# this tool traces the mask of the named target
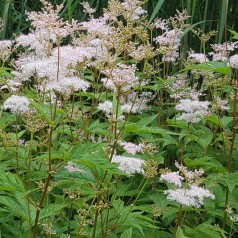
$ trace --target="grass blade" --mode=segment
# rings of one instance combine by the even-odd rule
[[[218,43],[221,43],[223,36],[225,28],[227,14],[228,0],[223,0],[222,3],[221,13],[220,18],[220,22],[218,30]]]
[[[150,22],[152,22],[156,15],[159,11],[164,2],[164,0],[158,0],[157,4],[155,8],[151,14],[149,21]]]

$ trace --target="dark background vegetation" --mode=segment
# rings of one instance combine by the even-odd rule
[[[190,22],[193,28],[201,28],[205,33],[215,29],[218,32],[215,38],[214,36],[209,43],[220,43],[226,40],[231,40],[231,36],[225,29],[230,29],[238,31],[238,5],[237,0],[160,0],[148,0],[144,7],[148,12],[148,20],[152,21],[155,17],[162,18],[167,18],[174,15],[176,13],[176,9],[181,10],[186,8],[191,17]],[[41,5],[40,0],[0,0],[0,16],[4,22],[4,28],[1,34],[1,39],[8,39],[21,33],[27,33],[30,23],[26,21],[25,11],[37,11],[41,9]],[[53,4],[63,4],[64,6],[61,16],[69,20],[73,18],[82,21],[87,19],[80,3],[84,0],[49,0]],[[185,38],[183,44],[186,49],[192,48],[194,50],[198,52],[201,50],[199,38],[198,40],[190,31]],[[88,1],[92,7],[97,9],[97,16],[99,16],[107,5],[108,0],[88,0]]]

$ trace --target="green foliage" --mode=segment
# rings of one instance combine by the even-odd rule
[[[1,95],[0,132],[0,237],[19,237],[26,238],[49,237],[132,238],[142,237],[149,238],[236,238],[238,233],[237,218],[238,174],[237,109],[237,70],[230,67],[226,61],[209,61],[202,63],[185,59],[189,49],[207,52],[211,50],[208,43],[222,43],[228,25],[233,30],[229,30],[234,39],[238,39],[237,22],[233,22],[237,1],[183,1],[148,1],[140,5],[147,9],[147,16],[134,20],[133,9],[125,8],[116,1],[88,1],[89,6],[96,9],[94,16],[89,16],[83,10],[80,0],[65,0],[59,17],[69,20],[76,19],[80,22],[101,15],[109,3],[109,17],[103,27],[109,22],[112,33],[92,32],[79,28],[75,32],[61,38],[62,23],[57,31],[52,33],[51,25],[43,29],[43,39],[47,34],[47,38],[39,52],[33,48],[13,46],[6,61],[0,53],[0,91]],[[1,33],[1,39],[8,39],[20,34],[29,32],[30,23],[26,22],[25,11],[37,11],[43,7],[40,1],[15,1],[1,0],[0,5],[0,15],[4,24]],[[168,18],[185,7],[191,17],[187,19],[170,18],[168,32],[184,32],[172,41],[182,41],[178,49],[172,48],[172,53],[179,53],[180,58],[168,61],[163,59],[171,49],[167,44],[156,43],[154,38],[164,33],[150,25],[157,18]],[[23,80],[15,87],[18,72],[23,73],[36,58],[41,63],[51,58],[55,67],[48,75],[44,75],[44,67],[40,73],[35,64],[30,76],[22,74]],[[75,64],[71,62],[64,67],[63,50],[68,47],[74,50],[81,47],[82,53]],[[25,96],[29,103],[27,113],[19,112],[18,101],[6,106],[6,99],[15,94],[21,97]],[[204,42],[201,36],[197,37],[191,31],[200,25],[203,34],[218,28],[217,36]],[[68,76],[73,76],[88,85],[88,90],[68,88],[67,82]],[[199,107],[192,111],[189,100],[193,103],[209,102],[205,114]],[[183,117],[190,109],[196,121],[192,122]],[[131,51],[142,45],[138,54],[142,59],[131,56]],[[182,99],[189,99],[182,110],[177,107]],[[113,90],[104,82],[105,76],[114,85]],[[53,89],[45,89],[48,82],[56,83]],[[180,191],[176,198],[167,194],[172,191]],[[200,189],[194,196],[190,194],[193,187]],[[93,47],[97,54],[87,56]],[[59,4],[63,1],[51,0],[51,4]],[[61,75],[65,83],[60,91]],[[136,82],[126,87],[134,76]],[[188,204],[180,202],[183,195]],[[16,64],[22,61],[25,62],[18,68]],[[102,42],[94,47],[95,40]],[[181,85],[174,89],[174,83]],[[104,109],[99,106],[106,102]],[[172,177],[163,179],[167,174]],[[106,52],[106,58],[100,55]],[[53,74],[55,81],[50,81]]]

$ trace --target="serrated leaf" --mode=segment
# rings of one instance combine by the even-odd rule
[[[227,185],[230,192],[232,193],[232,192],[237,185],[238,187],[238,172],[234,172],[236,173],[227,173],[223,179],[222,180],[226,182]]]
[[[139,120],[136,124],[136,125],[140,127],[141,126],[146,126],[152,122],[157,118],[158,118],[158,114],[156,114],[152,116],[146,116]]]
[[[56,128],[53,133],[53,137],[54,135],[53,140],[57,135],[57,133],[68,134],[66,135],[71,135],[71,129],[69,125],[65,124],[63,125],[61,125]]]
[[[206,120],[211,122],[219,126],[221,125],[220,121],[217,115],[213,114],[212,114],[208,116],[207,115]]]
[[[164,147],[168,145],[178,145],[177,141],[172,136],[168,135],[165,134],[161,140],[163,143],[164,141],[163,146]]]
[[[222,170],[224,172],[225,169],[224,168],[221,163],[212,157],[201,157],[203,158],[193,159],[185,158],[184,161],[185,165],[191,168],[196,167],[202,167],[205,169],[203,170],[214,169],[215,171],[219,170]]]
[[[50,216],[54,216],[60,213],[61,210],[67,206],[65,205],[55,204],[51,204],[41,209],[40,213],[39,220],[41,220],[45,218]]]
[[[19,203],[16,199],[9,196],[0,196],[0,204],[4,205],[13,215],[21,218],[25,220],[28,220],[27,207],[23,206]]]
[[[157,134],[166,135],[164,134],[173,135],[177,135],[177,133],[174,133],[168,130],[156,127],[152,127],[140,126],[136,124],[132,123],[129,123],[124,126],[124,130],[127,132],[138,133],[146,133]]]
[[[0,190],[10,191],[14,192],[18,191],[19,192],[25,192],[25,188],[24,185],[21,180],[16,174],[13,174],[9,172],[6,173],[2,172],[0,174]]]
[[[112,173],[123,175],[123,173],[119,170],[115,164],[110,162],[109,160],[104,154],[103,148],[108,144],[106,143],[91,143],[83,144],[79,143],[74,146],[74,147],[71,152],[72,157],[71,155],[73,161],[77,164],[80,164],[86,166],[91,169],[94,167],[103,169]]]
[[[88,144],[77,143],[73,148],[71,152],[72,158],[73,160],[77,160],[78,161],[82,159],[88,158],[90,160],[93,158],[95,158],[95,155],[96,153],[102,155],[100,156],[104,155],[103,148],[108,144],[106,143],[86,143]]]
[[[207,149],[207,148],[210,144],[211,143],[213,138],[213,134],[211,130],[206,127],[202,127],[200,131],[199,132],[199,137],[197,143],[198,141],[198,143],[204,150]]]
[[[7,113],[3,113],[1,117],[0,118],[0,129],[5,129],[9,124],[13,123],[16,119],[16,115]]]
[[[46,105],[35,103],[36,102],[31,102],[31,104],[34,108],[38,109],[37,110],[40,114],[46,121],[48,125],[54,125],[54,123],[55,122],[51,121],[51,114],[50,105]]]
[[[176,238],[188,238],[188,237],[184,235],[183,230],[182,231],[181,227],[178,227],[177,231],[176,232]]]
[[[231,117],[222,117],[221,120],[223,127],[225,128],[232,122],[233,118]]]
[[[131,226],[131,228],[124,230],[124,231],[120,236],[120,238],[132,238],[133,229]]]
[[[208,224],[202,224],[198,226],[195,229],[196,233],[199,234],[197,233],[203,234],[205,238],[218,238],[225,237],[221,235],[221,231],[223,231],[223,233],[225,232],[221,229],[216,229],[216,227]]]
[[[97,134],[109,136],[113,134],[109,131],[108,131],[107,127],[108,129],[108,124],[106,123],[101,123],[99,122],[101,121],[97,120],[95,121],[86,128],[86,131],[89,132],[95,133]]]

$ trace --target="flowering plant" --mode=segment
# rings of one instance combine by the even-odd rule
[[[229,237],[237,235],[237,164],[234,160],[238,150],[236,132],[237,92],[237,55],[233,53],[238,47],[237,42],[226,42],[222,44],[211,44],[212,51],[208,56],[205,47],[216,32],[205,33],[199,29],[191,31],[200,39],[203,52],[187,51],[187,57],[181,55],[182,40],[190,29],[188,11],[176,11],[175,16],[165,19],[147,20],[146,1],[134,0],[111,0],[101,16],[97,16],[97,11],[87,2],[81,3],[87,18],[83,21],[65,20],[59,16],[65,6],[52,4],[45,0],[40,0],[42,7],[41,11],[26,12],[26,16],[31,25],[28,34],[19,34],[13,40],[0,40],[0,77],[1,81],[0,146],[1,161],[0,170],[0,215],[7,219],[0,219],[0,230],[4,237],[90,237],[94,238],[119,237],[223,237],[229,233]]]

